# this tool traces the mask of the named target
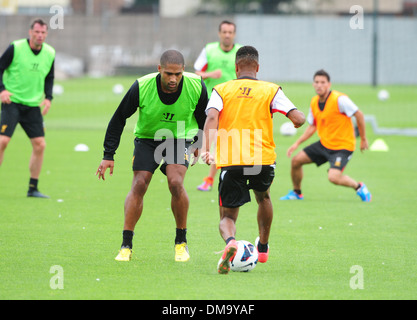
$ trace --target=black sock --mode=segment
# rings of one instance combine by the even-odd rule
[[[124,230],[123,233],[123,240],[122,247],[124,247],[132,249],[133,247],[132,241],[134,234],[134,232],[129,230]]]
[[[226,246],[230,241],[235,240],[235,237],[229,237],[226,241]]]
[[[29,191],[36,191],[38,186],[38,179],[36,179],[30,178],[29,187]]]
[[[361,184],[359,183],[357,188],[354,190],[358,191],[361,187]]]
[[[295,192],[299,195],[303,194],[302,193],[300,189],[294,189],[294,193]]]
[[[261,244],[259,241],[258,244],[258,252],[262,252],[266,253],[268,249],[268,243],[266,244]]]
[[[185,243],[187,242],[186,237],[186,235],[187,229],[178,229],[177,227],[176,232],[175,244],[180,244],[185,242]]]

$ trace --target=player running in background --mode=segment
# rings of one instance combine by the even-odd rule
[[[303,135],[288,149],[287,154],[289,158],[300,144],[307,140],[317,131],[320,139],[319,141],[307,147],[294,156],[291,162],[291,176],[293,184],[293,189],[285,196],[280,200],[303,200],[303,195],[301,189],[301,184],[303,177],[303,173],[302,166],[307,164],[314,163],[319,166],[327,162],[331,163],[328,172],[328,179],[332,184],[353,188],[361,199],[365,202],[371,201],[371,195],[365,184],[354,180],[348,176],[343,174],[344,169],[351,158],[355,149],[356,143],[354,127],[351,120],[352,115],[356,118],[360,137],[361,138],[360,147],[362,152],[368,148],[368,143],[365,132],[365,122],[363,113],[358,108],[345,94],[332,90],[329,74],[323,70],[319,70],[314,76],[313,86],[318,96],[312,98],[308,121],[309,125]]]
[[[201,75],[205,82],[207,89],[209,98],[215,85],[234,79],[236,79],[235,64],[236,51],[242,46],[234,43],[234,41],[236,34],[236,25],[229,21],[222,21],[219,26],[219,30],[218,34],[219,38],[219,42],[208,43],[203,49],[200,54],[194,65],[195,73]],[[215,164],[210,166],[209,175],[205,177],[202,184],[197,187],[198,190],[203,191],[211,191],[217,169]]]
[[[184,72],[184,56],[176,50],[169,50],[162,54],[158,68],[159,73],[153,73],[140,78],[131,87],[113,116],[108,126],[104,143],[104,157],[96,173],[100,179],[105,179],[105,173],[108,168],[113,175],[114,161],[114,155],[119,145],[122,132],[128,118],[139,109],[139,117],[135,131],[136,136],[133,163],[133,180],[131,189],[126,198],[124,209],[125,217],[122,246],[115,260],[122,261],[130,261],[132,253],[134,229],[142,213],[143,207],[143,199],[155,171],[164,159],[160,169],[167,177],[168,185],[171,195],[171,206],[176,223],[175,254],[175,261],[185,262],[190,258],[186,239],[189,199],[183,184],[193,148],[192,144],[199,129],[202,130],[206,118],[205,111],[208,101],[206,88],[200,76],[190,73]],[[198,150],[194,150],[194,156],[198,156]]]
[[[29,39],[23,39],[12,42],[0,59],[0,96],[2,104],[1,109],[0,134],[0,167],[4,158],[4,153],[19,122],[32,143],[32,153],[29,165],[30,174],[29,189],[27,193],[27,197],[50,198],[38,191],[38,183],[44,159],[44,151],[46,146],[43,122],[43,116],[48,113],[51,105],[54,77],[54,71],[55,49],[45,43],[48,32],[48,26],[45,21],[38,19],[31,24],[29,32]],[[43,107],[42,113],[40,107]]]
[[[205,137],[202,152],[202,159],[208,164],[213,164],[214,158],[210,153],[211,144],[216,143],[216,158],[215,163],[221,171],[219,179],[220,233],[226,245],[218,271],[222,274],[227,274],[230,269],[230,262],[234,257],[237,251],[236,232],[236,222],[240,207],[251,200],[250,195],[250,188],[254,191],[255,197],[258,204],[258,211],[257,215],[259,232],[259,237],[255,240],[255,245],[259,253],[259,262],[264,263],[268,260],[269,250],[268,242],[273,216],[273,208],[270,196],[270,187],[274,179],[276,162],[275,144],[273,138],[273,122],[272,115],[277,112],[287,116],[298,129],[305,121],[305,117],[284,94],[280,86],[269,82],[257,80],[256,76],[259,69],[259,57],[258,52],[254,47],[244,46],[237,51],[236,58],[236,69],[237,79],[215,86],[207,108],[207,118],[204,129]]]

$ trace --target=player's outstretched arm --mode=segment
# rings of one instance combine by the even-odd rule
[[[292,153],[298,148],[300,144],[309,139],[316,131],[316,126],[314,125],[309,125],[305,131],[300,137],[287,151],[287,156],[290,157],[291,157]]]
[[[299,128],[300,127],[305,123],[306,119],[304,113],[298,110],[294,109],[289,112],[287,116],[289,120],[291,120],[293,123],[295,128]]]
[[[209,72],[199,71],[195,71],[196,74],[201,76],[203,80],[209,78],[217,79],[221,78],[222,74],[222,71],[220,70],[216,70]]]

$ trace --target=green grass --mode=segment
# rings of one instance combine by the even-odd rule
[[[275,181],[271,190],[275,212],[270,241],[270,260],[265,264],[260,264],[250,273],[221,276],[216,273],[216,265],[219,258],[215,253],[225,247],[218,231],[217,192],[201,193],[195,189],[209,170],[207,166],[199,164],[189,170],[185,183],[190,199],[188,238],[191,260],[187,263],[175,263],[173,257],[174,221],[170,208],[170,197],[165,177],[157,170],[145,198],[144,212],[135,232],[133,260],[129,263],[118,263],[114,260],[121,243],[123,220],[123,204],[131,182],[131,158],[133,150],[133,128],[137,114],[129,120],[116,157],[115,174],[104,182],[96,180],[95,173],[102,156],[105,128],[121,98],[110,91],[114,83],[122,83],[127,90],[135,78],[81,79],[60,82],[65,88],[64,95],[56,97],[51,112],[45,119],[47,130],[47,149],[39,189],[51,196],[50,200],[27,199],[25,195],[29,177],[27,168],[30,155],[30,144],[22,129],[18,128],[7,151],[0,172],[0,299],[139,299],[172,300],[195,299],[212,300],[235,299],[255,300],[298,299],[416,299],[417,285],[416,229],[417,221],[415,206],[416,171],[413,164],[417,156],[416,137],[382,136],[390,148],[390,152],[356,152],[345,172],[357,180],[365,181],[373,195],[372,203],[362,203],[352,190],[332,185],[326,179],[326,167],[306,166],[303,187],[305,200],[301,202],[282,202],[278,200],[291,186],[289,173],[290,161],[285,155],[286,150],[296,138],[276,135],[278,162]],[[364,86],[334,85],[334,89],[347,93],[366,114],[375,114],[381,126],[416,127],[416,87],[390,87],[391,98],[384,103],[376,99],[377,89]],[[254,241],[257,235],[256,206],[253,202],[242,207],[237,226],[239,239]],[[313,91],[310,84],[290,84],[282,84],[287,96],[306,113]],[[350,289],[351,266],[360,265],[364,272],[364,290]],[[50,267],[60,265],[64,272],[64,290],[52,290]],[[86,143],[91,151],[83,153],[74,152],[74,145]],[[274,117],[277,130],[286,119],[279,115]],[[378,137],[368,127],[368,137],[371,143]]]

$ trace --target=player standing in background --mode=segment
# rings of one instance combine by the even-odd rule
[[[194,65],[195,73],[201,75],[205,82],[207,89],[209,98],[215,85],[234,79],[236,79],[235,64],[236,51],[242,46],[234,43],[234,41],[236,34],[236,25],[229,21],[222,21],[219,26],[218,36],[220,41],[209,43],[203,49],[200,54]],[[197,187],[198,190],[203,191],[211,191],[214,180],[217,171],[215,163],[210,166],[209,175],[205,177],[202,184]]]
[[[164,159],[160,169],[167,177],[168,185],[171,195],[171,207],[176,223],[175,254],[175,261],[185,262],[190,258],[186,239],[189,199],[183,185],[184,179],[189,163],[192,146],[199,129],[202,130],[206,119],[205,110],[208,101],[206,88],[200,76],[190,73],[184,72],[185,67],[183,54],[175,50],[168,50],[162,54],[158,68],[159,73],[153,73],[140,78],[134,83],[123,99],[108,125],[104,143],[104,157],[96,173],[99,179],[105,180],[105,173],[108,168],[113,175],[114,161],[114,155],[119,145],[121,136],[127,119],[139,109],[139,117],[135,131],[136,136],[133,163],[133,180],[131,189],[126,198],[124,207],[125,219],[121,249],[116,257],[116,261],[130,261],[132,253],[134,229],[142,214],[143,206],[143,199],[155,171]],[[195,149],[195,154],[194,165],[199,151]]]
[[[27,193],[27,197],[50,198],[38,191],[38,183],[44,157],[44,151],[46,146],[43,122],[43,116],[48,113],[51,105],[54,77],[54,71],[55,49],[45,43],[48,32],[48,26],[45,21],[38,19],[31,24],[29,32],[29,39],[23,39],[12,42],[0,59],[0,97],[2,102],[0,128],[0,166],[4,158],[4,153],[19,122],[30,139],[33,148],[29,164],[30,174],[29,189]],[[40,107],[44,107],[42,113]]]
[[[368,142],[366,136],[364,115],[354,103],[344,94],[331,89],[330,75],[325,70],[319,70],[314,76],[314,81],[313,85],[317,95],[312,98],[310,110],[308,117],[309,125],[303,135],[288,149],[287,154],[289,158],[300,144],[307,140],[317,131],[320,138],[320,140],[301,151],[291,160],[291,176],[293,184],[293,189],[285,196],[280,200],[302,200],[301,182],[303,178],[303,173],[302,166],[307,164],[314,163],[319,166],[327,162],[331,163],[328,172],[328,179],[332,184],[353,188],[362,201],[367,202],[371,202],[371,195],[364,183],[358,182],[348,176],[343,174],[344,169],[351,158],[355,149],[356,143],[354,127],[351,120],[352,115],[356,118],[360,137],[361,138],[360,147],[362,152],[368,148]]]
[[[259,236],[254,243],[259,253],[258,261],[262,263],[268,262],[269,248],[268,242],[273,216],[273,208],[270,196],[270,187],[274,179],[276,162],[275,143],[273,137],[273,114],[277,112],[281,113],[289,118],[297,128],[304,124],[305,117],[284,94],[280,86],[269,82],[257,80],[256,76],[259,69],[259,57],[258,52],[254,47],[244,46],[237,51],[236,58],[236,69],[237,79],[215,86],[206,111],[207,119],[204,128],[205,141],[203,142],[202,159],[208,164],[213,164],[214,158],[210,153],[210,145],[216,142],[216,162],[217,168],[221,169],[219,180],[220,233],[226,244],[218,272],[226,275],[230,269],[230,262],[234,257],[237,251],[236,230],[236,222],[240,207],[250,201],[250,189],[253,189],[258,206],[257,221],[258,219]]]

